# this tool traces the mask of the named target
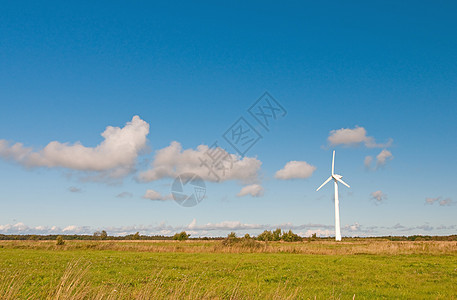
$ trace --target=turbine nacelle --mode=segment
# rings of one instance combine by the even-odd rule
[[[343,176],[335,174],[331,176],[334,178],[335,182],[339,182],[343,184],[349,188],[351,187],[341,179]]]
[[[336,151],[333,151],[332,167],[332,171],[331,175],[316,191],[320,190],[320,189],[330,181],[333,179],[337,184],[338,182],[350,188],[350,186],[342,180],[343,176],[338,174],[335,174],[334,171],[335,152]]]
[[[334,174],[332,176],[335,180],[339,180],[340,179],[344,177],[342,175]]]

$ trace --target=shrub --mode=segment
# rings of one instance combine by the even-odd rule
[[[261,246],[261,244],[255,240],[250,238],[251,239],[241,239],[241,241],[240,246],[244,248],[254,248],[254,249],[262,247]]]
[[[313,233],[311,237],[308,238],[308,242],[312,241],[316,241],[318,238],[317,239],[317,234],[315,233]]]
[[[281,240],[282,235],[281,234],[281,230],[282,229],[278,228],[277,229],[273,231],[272,236],[273,241],[277,241]]]
[[[229,246],[234,245],[234,244],[239,242],[240,240],[236,235],[236,233],[234,232],[232,232],[228,234],[227,238],[225,238],[222,242],[223,245],[225,246]]]
[[[266,230],[257,237],[257,240],[262,241],[277,241],[282,240],[286,242],[289,242],[302,241],[302,238],[290,230],[287,232],[283,231],[282,233],[280,228],[278,228],[272,232],[267,230]]]
[[[227,238],[236,239],[237,237],[235,232],[232,232],[228,234]]]
[[[264,232],[260,234],[257,238],[257,240],[262,241],[272,241],[273,239],[273,235],[271,231],[265,230]]]
[[[281,238],[283,241],[287,242],[291,242],[302,241],[302,238],[290,230],[287,232],[283,232]]]
[[[102,240],[106,240],[108,236],[107,232],[104,230],[102,230],[100,236],[100,237]]]
[[[177,233],[173,236],[173,240],[183,241],[188,239],[190,235],[191,234],[188,234],[184,231],[180,232],[182,233]]]
[[[56,245],[64,245],[65,243],[65,242],[62,236],[58,236],[56,239]]]
[[[245,248],[257,248],[261,247],[260,243],[259,243],[255,240],[251,238],[249,234],[244,234],[246,235],[242,238],[238,238],[234,232],[232,232],[222,241],[222,245],[227,246],[235,246]]]

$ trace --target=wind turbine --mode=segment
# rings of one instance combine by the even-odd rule
[[[344,182],[341,178],[343,177],[342,175],[334,174],[335,151],[333,151],[332,167],[332,171],[331,176],[315,191],[317,191],[322,188],[322,187],[333,179],[334,181],[334,187],[335,209],[335,240],[337,241],[341,241],[340,221],[339,212],[338,188],[338,182],[339,182],[350,188],[350,186]]]

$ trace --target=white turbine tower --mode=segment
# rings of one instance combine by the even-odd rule
[[[338,182],[340,182],[349,188],[351,187],[347,184],[341,179],[343,176],[334,173],[334,172],[335,151],[333,151],[333,152],[332,167],[332,171],[331,175],[316,191],[320,189],[326,184],[333,179],[334,181],[334,187],[335,209],[335,240],[337,241],[341,241],[340,221],[339,212],[338,188]]]

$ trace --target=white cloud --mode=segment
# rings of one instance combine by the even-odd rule
[[[304,232],[299,232],[298,234],[301,236],[307,237],[311,237],[314,233],[318,237],[326,237],[334,235],[334,230],[324,229],[309,229]]]
[[[141,119],[139,116],[135,116],[123,128],[108,126],[101,135],[104,139],[100,144],[95,147],[86,147],[78,142],[72,144],[53,141],[51,142],[41,150],[35,151],[31,148],[24,147],[21,143],[17,143],[10,145],[6,140],[0,140],[0,156],[4,159],[15,161],[26,167],[66,168],[72,170],[98,172],[104,173],[107,177],[118,178],[124,176],[133,171],[138,154],[146,147],[146,137],[149,132],[149,124]]]
[[[373,157],[371,156],[366,156],[364,160],[364,164],[366,169],[371,169],[375,170],[381,167],[386,165],[388,161],[392,160],[394,157],[390,151],[385,149],[383,149],[376,157],[376,164],[375,168],[371,168],[372,163],[373,161]]]
[[[345,230],[349,230],[353,232],[358,231],[361,229],[361,225],[359,223],[355,222],[355,223],[351,225],[347,225],[343,228],[345,228]]]
[[[390,147],[393,141],[391,138],[387,143],[383,144],[377,144],[374,138],[366,135],[367,133],[364,127],[359,127],[357,126],[353,129],[347,128],[343,128],[336,130],[332,130],[328,138],[328,141],[330,145],[334,146],[338,145],[353,146],[363,143],[367,148],[381,148]]]
[[[264,194],[264,190],[263,187],[257,184],[253,184],[251,185],[250,185],[243,187],[237,195],[239,197],[250,195],[254,197],[259,197],[263,195]]]
[[[87,226],[79,226],[71,225],[66,227],[62,229],[56,226],[49,227],[47,226],[29,226],[21,222],[13,224],[0,225],[0,233],[7,234],[55,234],[59,233],[66,234],[91,234],[94,232]]]
[[[457,202],[455,202],[450,198],[444,198],[440,196],[441,197],[430,198],[426,198],[425,203],[428,204],[433,205],[431,204],[437,203],[441,206],[450,206],[455,204]]]
[[[373,160],[373,157],[371,156],[366,156],[364,160],[364,164],[367,169],[369,169]]]
[[[284,179],[282,180],[301,178],[307,178],[311,177],[316,168],[305,161],[289,161],[284,167],[284,168],[276,172],[275,177],[278,179]]]
[[[115,196],[118,198],[129,198],[133,197],[133,194],[129,192],[122,192],[117,195]]]
[[[441,197],[434,197],[436,198],[427,197],[425,201],[426,201],[426,204],[432,204],[439,200]]]
[[[25,223],[20,222],[18,223],[14,225],[13,224],[13,228],[14,228],[19,231],[23,231],[27,229],[29,227],[24,224]]]
[[[190,224],[188,226],[189,229],[194,229],[196,227],[197,223],[196,219],[194,218]]]
[[[66,227],[61,231],[66,232],[78,232],[79,230],[79,228],[78,227],[74,225],[71,225]]]
[[[192,149],[187,149],[183,150],[179,142],[174,141],[169,146],[157,151],[151,169],[140,173],[138,177],[140,181],[148,182],[165,178],[172,178],[184,173],[192,173],[198,175],[204,180],[216,182],[218,181],[237,180],[246,183],[253,183],[258,181],[258,173],[262,163],[258,159],[251,157],[241,157],[237,155],[228,153],[223,148],[210,148],[206,145],[199,145],[196,150]],[[216,151],[219,156],[227,158],[224,160],[217,160],[221,163],[211,167],[212,160],[209,155],[212,151]]]
[[[69,191],[72,193],[78,193],[82,192],[82,189],[77,187],[72,186],[68,188],[68,192]]]
[[[420,229],[426,231],[431,231],[435,228],[434,227],[429,225],[430,224],[423,224],[425,225],[417,226],[416,225],[415,229]]]
[[[209,223],[201,225],[198,225],[196,219],[193,219],[191,223],[187,226],[187,229],[189,229],[197,231],[208,231],[231,230],[239,230],[260,229],[265,228],[264,225],[258,224],[249,224],[243,223],[239,221],[224,221],[217,223]]]
[[[155,201],[163,201],[170,200],[172,199],[171,195],[163,196],[158,192],[154,190],[148,189],[143,197],[145,199],[147,199]]]
[[[385,149],[384,149],[376,156],[377,162],[377,167],[385,165],[387,162],[388,161],[393,159],[393,156],[391,152]]]
[[[454,201],[450,198],[445,198],[447,199],[443,199],[439,201],[439,205],[442,206],[449,206],[454,204]]]
[[[385,194],[380,190],[373,192],[370,194],[372,199],[376,200],[376,203],[380,203],[387,199],[387,195]]]

